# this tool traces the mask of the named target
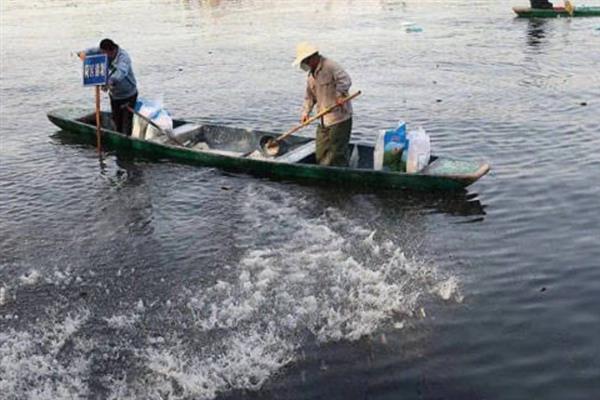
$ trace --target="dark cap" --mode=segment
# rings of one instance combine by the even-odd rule
[[[117,49],[118,47],[119,46],[110,39],[106,38],[102,40],[101,41],[99,46],[101,50],[110,51]]]

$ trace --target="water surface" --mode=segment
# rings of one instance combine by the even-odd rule
[[[0,390],[8,399],[118,398],[179,399],[596,399],[600,393],[600,316],[598,312],[600,272],[600,78],[597,72],[600,19],[523,20],[514,18],[508,1],[239,1],[31,1],[1,2],[0,207]],[[310,40],[346,68],[363,95],[355,101],[355,137],[368,141],[401,119],[428,130],[435,153],[488,161],[493,171],[463,193],[372,192],[341,187],[315,187],[228,174],[214,169],[135,159],[125,154],[107,153],[103,169],[92,146],[48,123],[45,112],[61,106],[93,107],[93,91],[80,86],[80,62],[70,53],[95,44],[103,37],[111,37],[132,55],[142,97],[161,98],[175,117],[284,132],[298,121],[305,77],[290,66],[297,41]],[[406,28],[417,25],[424,31],[409,33]]]

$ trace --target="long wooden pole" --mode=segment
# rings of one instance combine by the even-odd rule
[[[95,101],[96,123],[97,143],[97,148],[98,154],[101,154],[101,126],[100,103],[100,86],[96,85],[95,88]]]
[[[353,99],[361,94],[361,91],[354,92],[355,93],[344,98],[337,104],[332,105],[314,116],[310,118],[303,123],[291,129],[285,133],[272,140],[275,142],[279,142],[301,129],[307,126],[316,120],[321,118],[343,104]]]

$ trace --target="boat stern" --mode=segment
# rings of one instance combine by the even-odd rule
[[[86,116],[93,113],[93,110],[71,107],[64,107],[62,108],[58,108],[47,112],[48,119],[54,122],[56,120],[77,120]]]
[[[430,163],[420,174],[438,177],[442,177],[462,182],[466,186],[470,185],[488,173],[491,169],[490,164],[483,162],[464,160],[460,160],[445,158],[438,158]]]

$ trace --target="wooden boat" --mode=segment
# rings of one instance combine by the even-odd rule
[[[527,18],[545,18],[568,17],[581,17],[600,16],[600,7],[588,6],[575,6],[574,8],[573,15],[570,15],[564,7],[556,7],[545,9],[539,9],[527,7],[513,7],[513,11],[520,17]]]
[[[103,145],[111,149],[132,151],[136,154],[152,158],[164,158],[190,164],[217,167],[229,171],[246,173],[261,177],[363,186],[386,189],[408,188],[425,190],[436,189],[461,189],[471,184],[487,173],[491,167],[485,163],[432,156],[429,165],[417,174],[373,170],[373,145],[355,142],[350,143],[351,151],[357,151],[358,159],[354,167],[328,167],[315,164],[315,139],[302,136],[291,136],[283,142],[286,150],[282,155],[272,158],[248,156],[244,158],[245,154],[259,148],[259,140],[266,135],[277,136],[272,133],[217,125],[201,124],[174,119],[174,134],[183,145],[170,143],[163,139],[144,140],[123,135],[111,129],[110,113],[102,112],[101,119]],[[95,113],[80,109],[65,108],[52,111],[47,114],[50,121],[64,130],[74,132],[92,140],[96,137]]]

